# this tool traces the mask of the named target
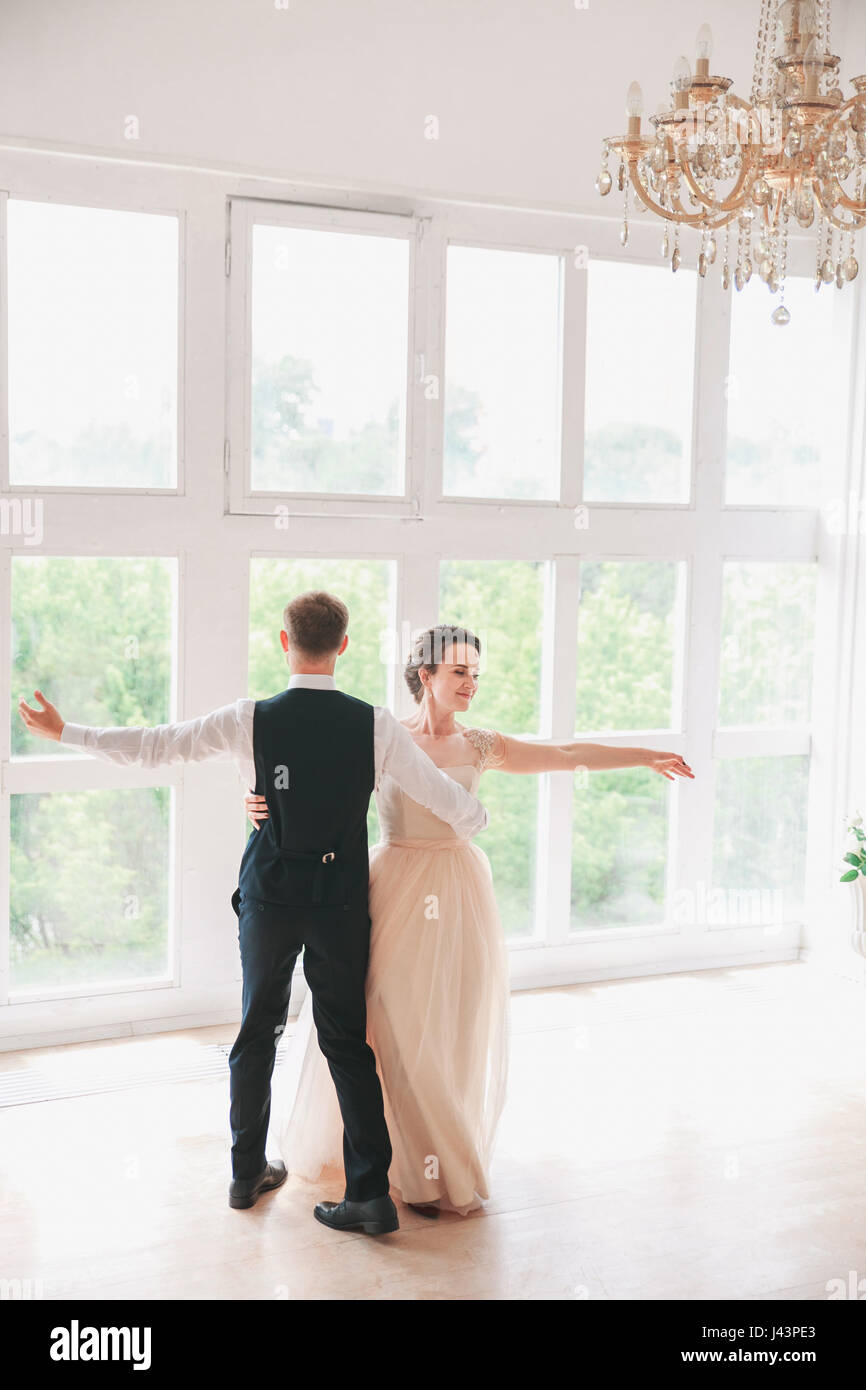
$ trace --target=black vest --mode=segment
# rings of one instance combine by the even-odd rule
[[[270,817],[251,832],[241,862],[238,890],[231,901],[237,913],[239,895],[289,907],[336,907],[367,912],[369,867],[366,818],[375,782],[373,706],[335,689],[297,686],[255,704],[253,735],[257,793],[265,796]]]

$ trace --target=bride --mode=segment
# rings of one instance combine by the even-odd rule
[[[393,1154],[388,1183],[403,1202],[433,1217],[442,1208],[466,1215],[489,1197],[489,1170],[497,1127],[505,1101],[508,1064],[508,964],[487,854],[404,793],[387,774],[376,792],[381,839],[369,849],[370,952],[366,984],[368,1040],[377,1060]],[[460,726],[454,716],[469,709],[478,687],[480,640],[464,628],[437,624],[416,638],[403,675],[419,707],[417,713],[403,722],[420,748],[473,795],[486,768],[525,774],[588,767],[590,771],[646,764],[670,780],[692,772],[678,755],[595,744],[535,744],[488,729]],[[342,1122],[331,1075],[317,1042],[308,992],[274,1090],[280,1149],[289,1172],[315,1181],[326,1166],[341,1167]],[[244,800],[252,824],[268,817],[264,797],[250,794]]]

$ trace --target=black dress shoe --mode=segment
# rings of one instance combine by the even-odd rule
[[[407,1203],[409,1207],[420,1215],[428,1219],[438,1219],[440,1208],[433,1204],[429,1204]]]
[[[261,1193],[272,1190],[280,1186],[288,1176],[286,1166],[280,1159],[268,1163],[264,1171],[256,1179],[232,1179],[229,1188],[229,1205],[233,1208],[248,1208],[253,1206]]]
[[[335,1229],[362,1230],[366,1233],[376,1235],[397,1231],[399,1227],[397,1210],[390,1196],[386,1195],[365,1201],[353,1201],[346,1199],[338,1203],[324,1202],[317,1204],[314,1209],[314,1216],[322,1223]]]

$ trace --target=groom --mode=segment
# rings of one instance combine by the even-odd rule
[[[295,596],[285,609],[280,639],[292,674],[286,690],[260,702],[243,698],[198,719],[150,728],[98,728],[67,723],[37,689],[40,711],[19,700],[19,713],[31,732],[121,763],[149,766],[233,756],[248,787],[265,796],[270,819],[248,839],[232,904],[238,916],[243,982],[241,1027],[230,1055],[232,1159],[229,1205],[246,1209],[287,1178],[285,1164],[265,1157],[275,1048],[287,1018],[293,971],[301,948],[319,1042],[335,1084],[343,1121],[346,1188],[343,1200],[316,1204],[314,1216],[328,1226],[383,1235],[400,1225],[387,1183],[391,1152],[375,1058],[366,1041],[365,979],[369,948],[367,811],[371,794],[386,772],[411,796],[467,838],[487,827],[486,808],[425,756],[390,711],[337,691],[333,675],[336,659],[347,647],[348,610],[339,598],[320,590]]]

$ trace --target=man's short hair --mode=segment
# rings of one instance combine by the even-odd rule
[[[307,591],[293,598],[286,606],[283,616],[283,623],[291,647],[302,655],[315,660],[320,660],[334,655],[340,646],[347,630],[349,615],[347,607],[339,598],[325,591]]]

